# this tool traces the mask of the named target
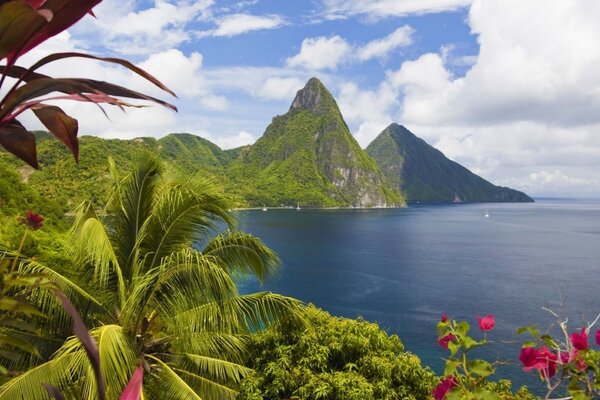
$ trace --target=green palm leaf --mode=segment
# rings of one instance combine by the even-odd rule
[[[188,247],[194,241],[208,236],[217,231],[220,223],[233,224],[233,220],[227,211],[230,205],[215,188],[211,180],[201,177],[197,177],[185,183],[172,187],[158,198],[154,211],[144,227],[144,240],[140,247],[143,252],[152,255],[145,268],[156,267],[164,257]]]
[[[168,365],[158,358],[153,356],[147,355],[148,359],[155,364],[152,369],[152,374],[155,379],[153,384],[149,385],[152,396],[151,398],[162,399],[201,400],[202,399],[190,385],[184,380]]]
[[[73,376],[71,367],[77,355],[71,354],[63,357],[59,357],[31,369],[3,384],[0,388],[0,400],[27,400],[50,399],[49,395],[43,385],[48,384],[61,388],[69,385],[73,380]]]
[[[239,392],[227,386],[201,376],[179,368],[175,368],[174,371],[178,373],[195,391],[197,393],[201,394],[204,399],[211,399],[234,400]]]
[[[213,256],[219,260],[219,264],[230,274],[253,275],[257,277],[262,284],[265,278],[273,276],[277,271],[280,261],[277,255],[270,249],[259,239],[249,234],[241,232],[229,232],[218,235],[205,247],[202,254]]]
[[[242,365],[221,359],[194,354],[183,354],[183,362],[180,364],[184,365],[186,370],[202,376],[208,377],[212,380],[218,382],[227,382],[240,383],[243,378],[249,374],[252,370]]]
[[[119,194],[113,198],[113,202],[110,206],[109,211],[112,219],[111,224],[115,228],[113,232],[116,256],[119,262],[126,271],[125,276],[131,279],[133,272],[132,265],[136,264],[139,253],[138,245],[142,238],[141,228],[153,212],[153,204],[158,188],[161,183],[161,176],[165,170],[162,165],[155,157],[144,157],[136,161],[134,169],[118,186]]]
[[[208,303],[177,314],[172,317],[173,324],[181,332],[193,332],[210,331],[246,334],[254,333],[283,318],[293,316],[301,319],[301,311],[302,303],[298,300],[269,292],[260,292],[252,294],[237,296],[217,302]]]

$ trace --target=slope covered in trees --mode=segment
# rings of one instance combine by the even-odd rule
[[[396,188],[404,192],[409,202],[529,202],[533,201],[530,197],[519,191],[504,187],[496,186],[473,173],[461,165],[445,157],[443,153],[431,146],[404,127],[397,124],[391,124],[366,148],[367,153],[376,160],[385,175],[392,181]]]

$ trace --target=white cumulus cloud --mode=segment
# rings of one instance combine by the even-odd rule
[[[145,55],[175,47],[190,40],[190,36],[188,28],[189,24],[198,19],[209,17],[213,0],[155,0],[153,7],[137,10],[135,1],[129,0],[106,0],[93,10],[98,18],[86,18],[81,25],[74,28],[79,32],[91,34],[95,40],[100,39],[100,43],[93,43],[94,47],[100,44],[114,51],[128,55]]]
[[[355,45],[351,44],[345,39],[337,35],[329,37],[320,36],[322,37],[305,38],[302,43],[299,53],[294,56],[287,59],[285,64],[289,67],[301,67],[310,70],[322,70],[326,69],[335,70],[340,64],[355,62],[364,62],[376,58],[383,58],[387,57],[389,53],[399,48],[408,46],[413,43],[413,37],[414,29],[408,25],[404,25],[385,37],[370,41],[363,45]]]
[[[371,20],[378,20],[383,18],[404,16],[412,14],[424,14],[455,10],[461,8],[469,6],[473,0],[356,0],[352,1],[342,0],[321,0],[322,10],[323,16],[327,19],[343,19],[355,16],[363,16]]]
[[[383,38],[374,40],[359,48],[357,54],[357,58],[361,61],[365,61],[374,58],[382,58],[387,56],[392,51],[398,48],[407,46],[413,43],[412,34],[414,33],[414,29],[407,25],[405,25],[397,29],[389,35]]]
[[[200,37],[209,36],[218,36],[230,37],[253,31],[273,29],[280,27],[286,23],[284,17],[277,15],[257,15],[238,13],[224,16],[216,20],[217,25],[216,29],[200,32],[196,35]]]
[[[300,67],[311,70],[329,69],[334,70],[350,55],[352,47],[341,37],[336,35],[331,37],[323,37],[307,38],[303,40],[300,51],[297,55],[289,58],[285,61],[288,67]]]

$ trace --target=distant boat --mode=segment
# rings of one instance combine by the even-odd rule
[[[296,211],[297,209],[299,211],[301,209],[299,205],[299,203],[297,203]]]
[[[262,211],[267,211],[267,208],[264,206],[263,205]]]
[[[486,207],[485,216],[487,218],[491,217],[490,216],[487,208]]]

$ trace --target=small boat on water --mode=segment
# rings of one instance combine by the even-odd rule
[[[296,211],[297,209],[299,211],[301,209],[299,205],[299,203],[297,203]]]
[[[267,208],[263,205],[262,211],[267,211]]]
[[[489,218],[490,217],[487,207],[485,213],[485,218]]]

